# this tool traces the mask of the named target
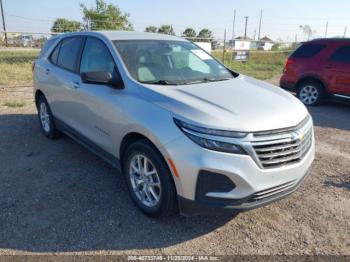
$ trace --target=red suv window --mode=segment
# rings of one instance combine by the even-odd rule
[[[344,46],[340,47],[331,55],[330,60],[335,62],[344,63],[350,64],[350,46]]]
[[[327,46],[325,45],[311,44],[307,44],[299,47],[291,56],[291,58],[310,58],[314,56],[320,52]]]

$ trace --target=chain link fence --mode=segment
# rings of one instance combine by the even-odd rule
[[[187,39],[197,44],[210,53],[217,59],[225,64],[229,68],[240,73],[254,77],[263,80],[267,80],[280,75],[287,57],[298,45],[298,43],[275,43],[269,40],[265,41],[256,41],[248,39],[240,39],[228,40],[213,38],[189,38]],[[7,32],[7,47],[5,46],[4,37],[0,38],[0,87],[32,86],[32,63],[37,57],[43,44],[56,33],[25,33]]]

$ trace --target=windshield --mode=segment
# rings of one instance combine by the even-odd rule
[[[120,40],[118,41],[113,41],[127,68],[132,77],[138,81],[144,83],[167,85],[190,84],[213,81],[221,81],[231,79],[234,77],[232,73],[196,45],[190,42],[182,41],[146,40]]]

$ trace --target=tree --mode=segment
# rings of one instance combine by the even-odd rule
[[[312,29],[310,25],[300,25],[299,28],[301,30],[305,37],[305,39],[310,40],[316,33],[316,31]]]
[[[97,0],[97,8],[88,8],[83,4],[80,5],[83,13],[83,19],[87,24],[89,30],[133,30],[133,26],[129,19],[129,13],[124,13],[120,10],[118,6],[112,4],[108,4],[103,0]]]
[[[145,28],[145,32],[157,33],[158,29],[156,26],[149,26]]]
[[[201,38],[212,38],[213,36],[212,32],[208,29],[204,28],[206,29],[203,29],[199,32],[198,37]]]
[[[192,28],[186,28],[182,35],[185,37],[196,37],[196,31]]]
[[[171,35],[175,35],[175,33],[173,29],[172,25],[162,25],[160,28],[159,26],[158,33]]]
[[[72,20],[68,20],[63,18],[59,18],[55,20],[51,29],[52,32],[70,32],[81,31],[82,29],[82,25],[80,22]]]

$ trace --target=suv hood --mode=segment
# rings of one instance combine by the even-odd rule
[[[292,95],[278,87],[249,77],[241,75],[231,80],[187,85],[172,86],[154,85],[145,85],[146,89],[143,89],[151,101],[161,107],[172,112],[174,116],[197,125],[211,128],[229,130],[250,132],[263,131],[295,126],[303,120],[308,114],[307,110],[303,104]]]

